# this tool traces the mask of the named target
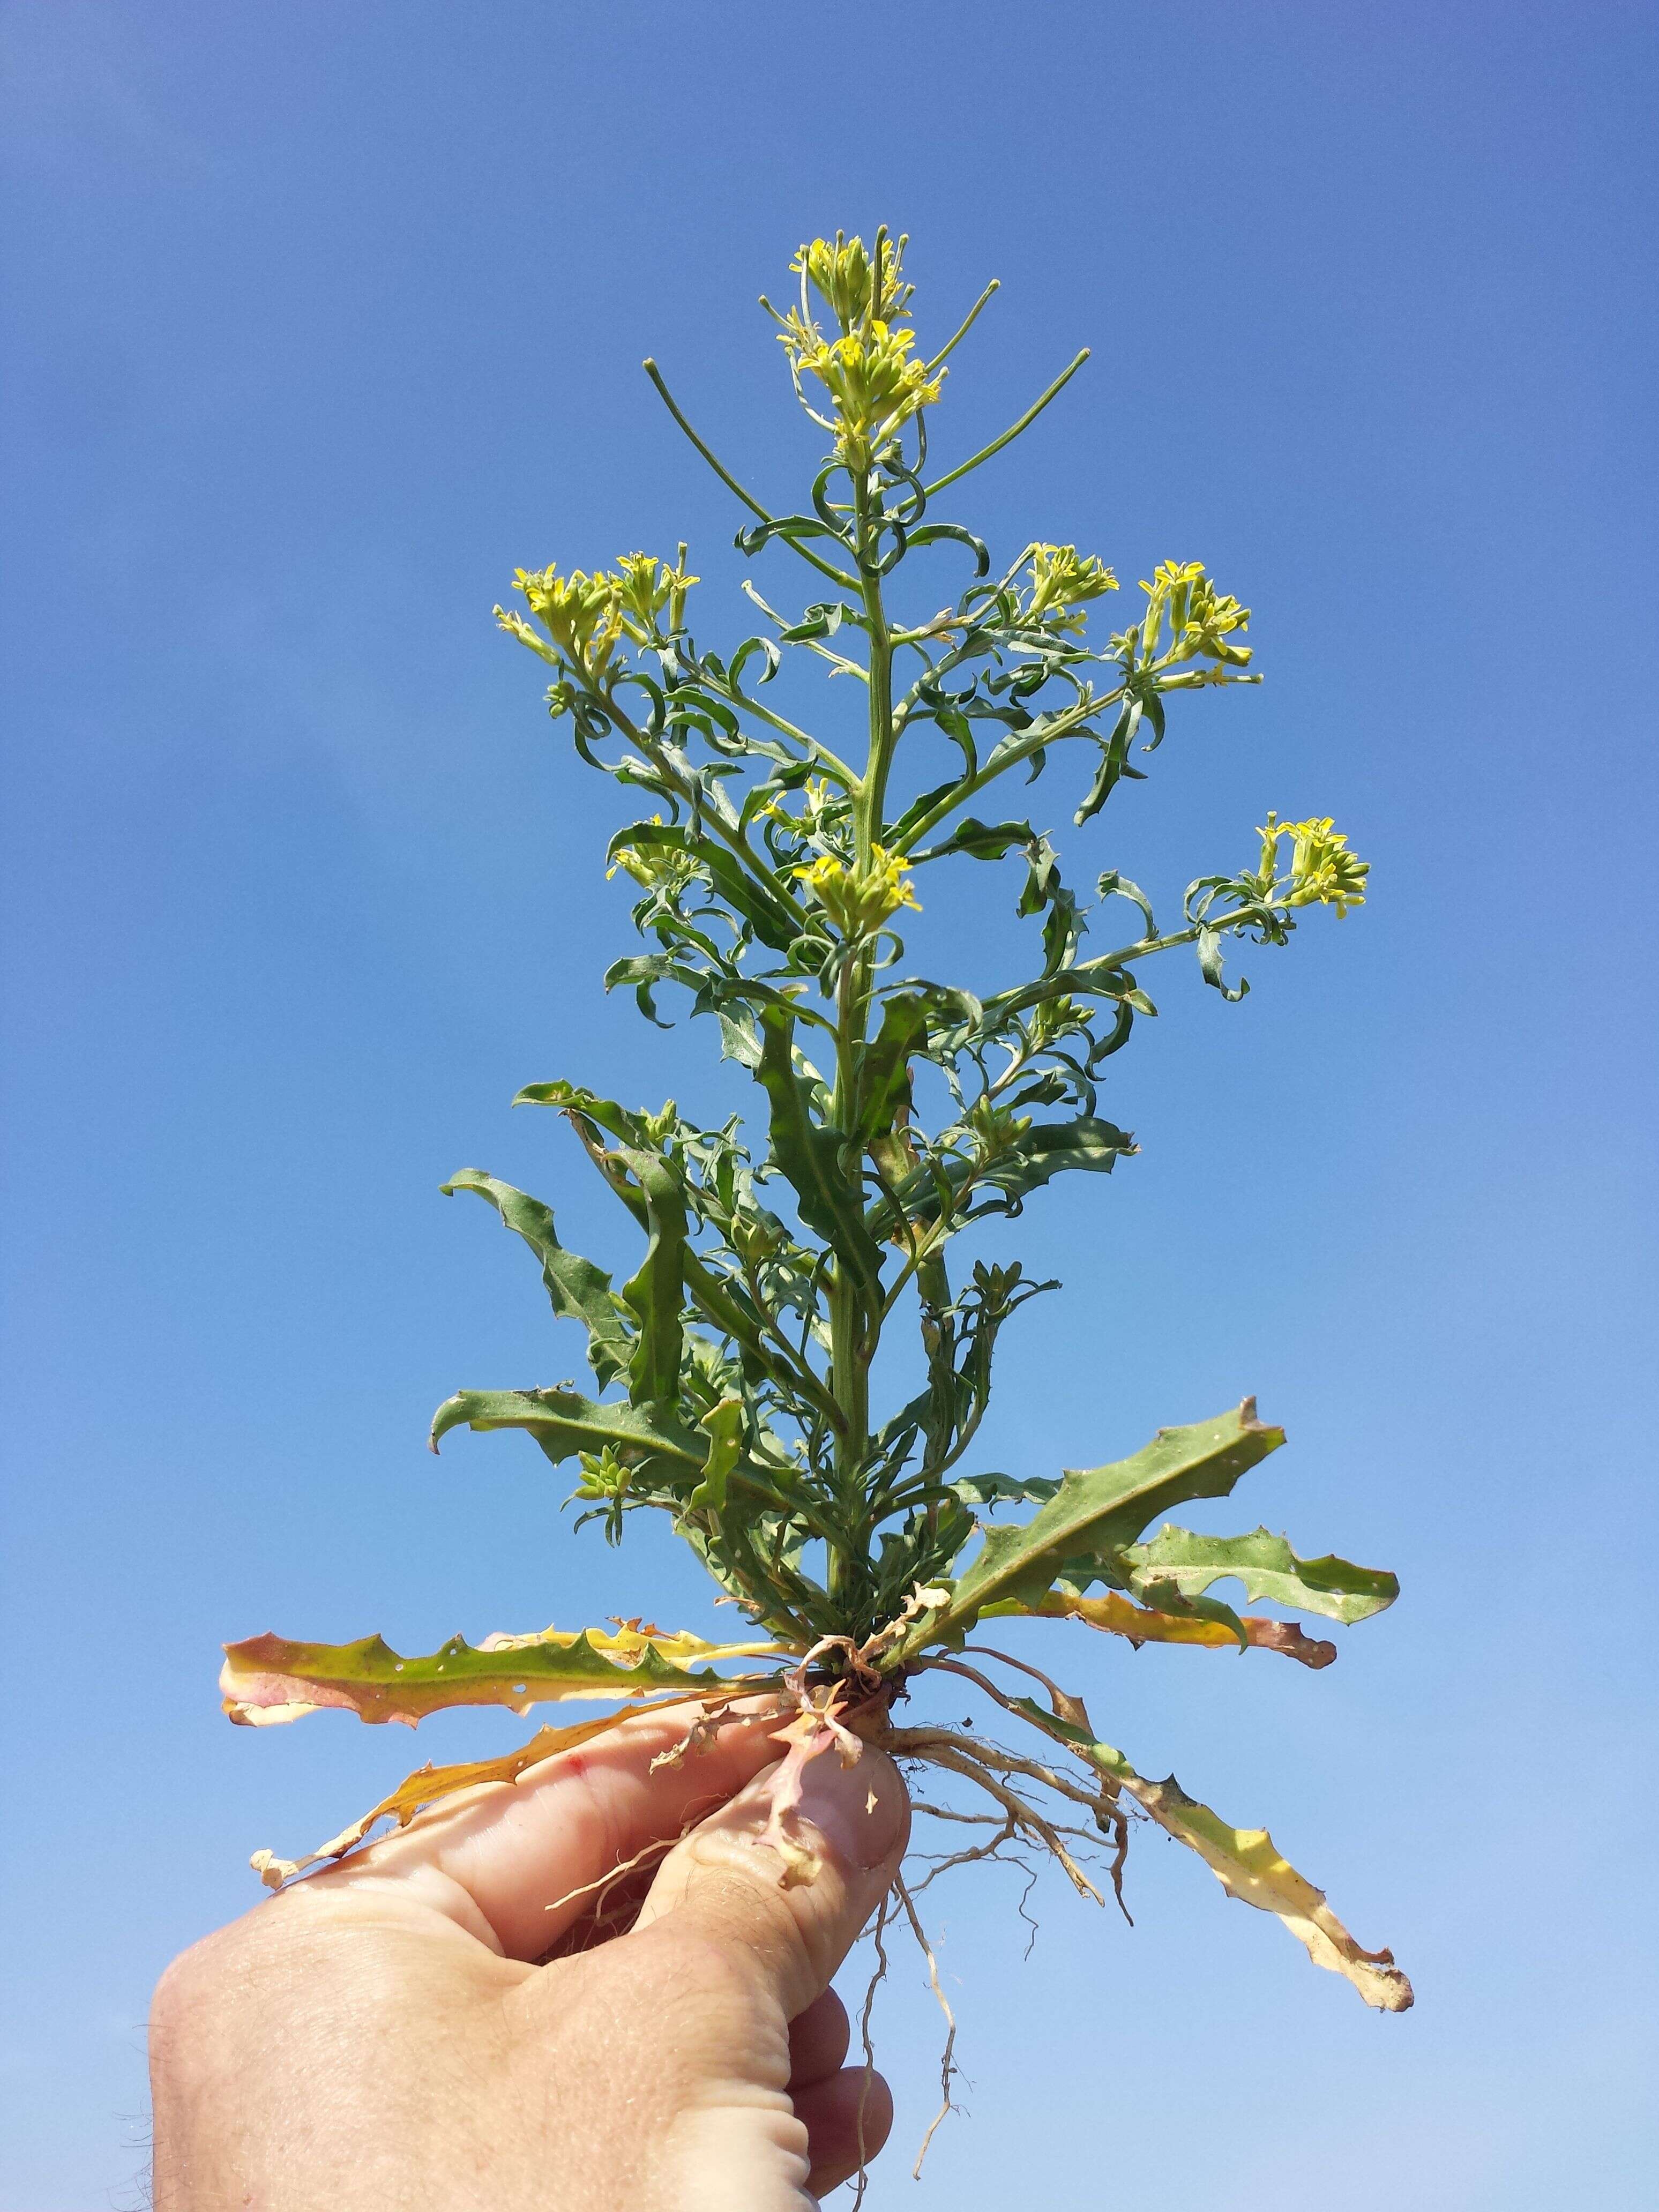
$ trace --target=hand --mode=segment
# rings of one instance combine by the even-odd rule
[[[684,1708],[637,1717],[610,1735],[434,1810],[355,1859],[291,1887],[175,1960],[159,1987],[152,2015],[156,2212],[799,2212],[857,2169],[860,2099],[866,2154],[885,2140],[892,2114],[886,2084],[846,2066],[848,2016],[828,1984],[896,1872],[908,1833],[908,1801],[891,1760],[870,1747],[850,1769],[832,1752],[808,1762],[796,1826],[821,1838],[823,1863],[812,1881],[784,1888],[779,1855],[757,1839],[767,1820],[776,1716],[744,1717],[676,1766],[648,1771],[692,1717]],[[657,1865],[632,1930],[592,1948],[535,1963],[594,1936],[595,1887],[617,1866],[697,1820]]]

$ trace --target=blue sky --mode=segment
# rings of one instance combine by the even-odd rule
[[[513,1741],[500,1715],[447,1717],[410,1738],[321,1718],[289,1732],[233,1732],[218,1716],[216,1646],[266,1627],[404,1647],[615,1612],[708,1625],[706,1589],[662,1531],[617,1555],[559,1510],[562,1486],[522,1438],[422,1447],[432,1407],[459,1386],[557,1380],[580,1349],[550,1330],[532,1269],[440,1181],[464,1163],[538,1191],[577,1247],[625,1261],[628,1244],[549,1117],[507,1113],[520,1083],[566,1074],[650,1104],[717,1109],[732,1094],[710,1039],[605,1002],[605,962],[625,947],[626,901],[602,880],[616,799],[550,728],[532,666],[489,618],[514,568],[690,540],[708,642],[745,635],[736,517],[638,374],[659,357],[693,416],[756,483],[793,501],[811,461],[756,298],[804,235],[884,222],[911,233],[920,322],[941,334],[994,274],[1004,292],[957,359],[934,450],[965,454],[1086,343],[1093,359],[1037,430],[964,487],[960,512],[1010,554],[1036,534],[1099,551],[1130,581],[1164,557],[1202,557],[1253,609],[1267,683],[1176,716],[1151,780],[1084,834],[1052,766],[1033,798],[1079,877],[1106,864],[1164,905],[1193,875],[1247,859],[1261,813],[1331,812],[1373,863],[1370,902],[1249,961],[1251,998],[1235,1008],[1182,968],[1103,1108],[1144,1153],[1005,1240],[1066,1285],[1006,1339],[987,1462],[1048,1469],[1112,1457],[1249,1391],[1291,1433],[1217,1525],[1282,1528],[1401,1574],[1406,1595],[1320,1675],[1251,1658],[1073,1644],[1097,1723],[1145,1769],[1268,1824],[1364,1942],[1394,1946],[1419,1988],[1406,2019],[1378,2020],[1192,1861],[1143,1839],[1130,1873],[1134,1931],[1040,1888],[1028,1961],[1007,1880],[938,1893],[972,2114],[937,2142],[920,2190],[896,2154],[872,2200],[988,2209],[1018,2187],[1437,2212],[1644,2203],[1654,2147],[1651,1632],[1654,17],[1648,8],[31,4],[5,6],[7,1848],[3,2212],[100,2212],[136,2200],[143,2016],[171,1953],[254,1899],[246,1855],[328,1833],[422,1757]],[[937,2040],[913,1961],[896,1974],[884,2031],[907,2143],[921,2131]],[[1013,923],[992,878],[923,919],[964,974],[1012,957]]]

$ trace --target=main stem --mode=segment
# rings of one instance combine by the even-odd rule
[[[856,1285],[838,1262],[830,1284],[831,1386],[846,1425],[836,1444],[836,1485],[848,1540],[846,1549],[832,1548],[827,1567],[831,1600],[845,1601],[853,1595],[855,1573],[867,1553],[870,1532],[863,1487],[869,1437],[869,1374],[879,1328],[879,1314],[864,1312]],[[884,825],[884,793],[895,739],[892,684],[893,647],[880,586],[880,512],[866,473],[854,479],[856,556],[869,640],[868,685],[869,714],[868,757],[854,802],[855,862],[860,870],[869,867]],[[856,1107],[859,1068],[866,1035],[872,972],[867,958],[848,960],[842,970],[836,997],[836,1068],[832,1114],[836,1127],[850,1128]]]

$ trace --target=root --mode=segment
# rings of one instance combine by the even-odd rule
[[[934,1763],[975,1783],[1002,1808],[1011,1832],[1020,1830],[1042,1844],[1062,1868],[1078,1892],[1099,1905],[1103,1899],[1066,1847],[1059,1829],[1024,1798],[977,1761],[938,1747],[931,1755]],[[981,1852],[960,1855],[966,1857],[989,1855]]]
[[[913,1757],[939,1764],[934,1753],[939,1747],[968,1759],[995,1773],[1014,1775],[1039,1783],[1059,1796],[1093,1813],[1099,1798],[1099,1790],[1059,1773],[1047,1765],[968,1734],[940,1726],[890,1729],[877,1741],[896,1757]]]
[[[634,1855],[592,1881],[571,1890],[544,1908],[551,1914],[586,1896],[597,1893],[594,1911],[596,1917],[603,1913],[606,1896],[613,1886],[670,1852],[696,1823],[691,1822],[677,1836],[655,1839]]]
[[[1113,1847],[1108,1873],[1115,1901],[1129,1925],[1134,1925],[1123,1896],[1122,1880],[1129,1842],[1128,1821],[1116,1788],[1104,1777],[1086,1786],[1040,1762],[964,1733],[944,1728],[889,1729],[881,1741],[896,1756],[921,1759],[975,1783],[1022,1833],[1040,1843],[1061,1866],[1079,1893],[1103,1903],[1101,1893],[1083,1872],[1066,1842],[1091,1845],[1102,1838]],[[1093,1834],[1047,1817],[1015,1785],[1017,1782],[1034,1782],[1090,1813]],[[997,1856],[1004,1845],[1000,1837],[997,1845],[962,1852],[933,1870],[943,1873],[946,1863],[964,1863],[972,1858]],[[990,1815],[964,1815],[950,1808],[922,1808],[937,1818],[989,1821]],[[951,1668],[976,1676],[976,1669]],[[995,1696],[994,1685],[981,1684]]]
[[[1042,1684],[1048,1694],[1052,1708],[1056,1717],[1085,1727],[1090,1727],[1087,1713],[1081,1699],[1060,1687],[1048,1675],[1030,1663],[989,1647],[965,1645],[961,1648],[979,1656],[990,1657],[1010,1668],[1026,1674]],[[969,1674],[1002,1704],[1007,1703],[984,1678],[973,1674],[973,1670],[953,1668]]]
[[[1014,1861],[1027,1873],[1028,1879],[1017,1908],[1019,1916],[1027,1924],[1030,1931],[1023,1956],[1023,1961],[1029,1961],[1034,1948],[1040,1924],[1026,1909],[1031,1891],[1038,1878],[1038,1870],[1030,1867],[1026,1862],[1018,1859]]]
[[[872,2019],[876,1992],[888,1973],[888,1960],[884,1937],[891,1907],[890,1895],[883,1895],[872,1930],[877,1964],[867,1984],[860,2017],[860,2038],[864,2060],[855,2122],[858,2164],[853,2212],[858,2212],[868,2187],[868,2160],[866,2130],[866,2112],[875,2071]]]
[[[993,1822],[997,1832],[985,1842],[938,1858],[931,1864],[928,1873],[914,1887],[912,1896],[919,1896],[939,1877],[963,1865],[999,1857],[1006,1846],[1013,1842],[1018,1832],[1018,1825],[1011,1814],[1000,1825]]]
[[[953,2057],[957,2024],[939,1979],[936,1958],[918,1917],[911,1894],[901,1877],[896,1875],[894,1887],[914,1935],[927,1963],[931,1990],[946,2022],[946,2039],[941,2058],[941,2105],[925,2132],[912,2172],[913,2178],[919,2180],[930,2145],[939,2126],[956,2107],[951,2092],[957,2070]]]

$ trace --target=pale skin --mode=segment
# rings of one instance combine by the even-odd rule
[[[845,2061],[849,2022],[830,1981],[896,1875],[909,1830],[905,1785],[888,1757],[868,1746],[850,1768],[832,1751],[809,1762],[793,1834],[819,1854],[815,1878],[785,1887],[783,1860],[759,1838],[769,1810],[776,1717],[750,1717],[721,1730],[714,1744],[652,1774],[651,1759],[682,1738],[691,1716],[684,1708],[640,1716],[614,1734],[431,1813],[358,1857],[291,1887],[176,1960],[158,1988],[151,2022],[156,2212],[805,2212],[857,2169],[860,2123],[866,2154],[886,2139],[892,2108],[885,2083]],[[647,1845],[688,1831],[656,1867],[631,1931],[574,1955],[534,1963],[592,1921],[593,1897],[569,1898]]]

